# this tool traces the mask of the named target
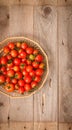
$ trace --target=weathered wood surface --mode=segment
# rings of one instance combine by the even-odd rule
[[[60,98],[59,102],[60,114],[59,112],[60,121],[68,122],[72,122],[72,6],[68,7],[60,7],[58,10],[59,18],[58,16],[59,20],[58,19],[59,23],[59,28],[58,33],[59,31],[59,37],[58,35],[59,39],[59,100]]]

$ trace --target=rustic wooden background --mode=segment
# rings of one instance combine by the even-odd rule
[[[72,77],[72,0],[0,0],[0,41],[1,41],[8,37],[13,36],[25,36],[38,42],[46,52],[49,58],[49,64],[50,72],[47,80],[42,89],[37,93],[29,98],[23,99],[12,99],[4,95],[0,94],[0,130],[25,130],[23,129],[30,130],[72,130]]]

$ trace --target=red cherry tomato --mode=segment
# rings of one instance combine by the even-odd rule
[[[10,68],[12,68],[14,64],[13,63],[12,61],[11,63],[7,63],[7,67]]]
[[[19,42],[17,42],[16,45],[19,49],[21,47],[21,43]]]
[[[9,53],[7,56],[8,61],[9,60],[13,58],[12,57]]]
[[[29,91],[31,89],[31,85],[29,84],[25,84],[24,87],[25,91]]]
[[[36,71],[36,75],[41,76],[43,73],[44,72],[43,69],[37,69]]]
[[[4,67],[3,65],[0,69],[1,72],[4,72],[6,69],[5,65]]]
[[[22,43],[21,46],[22,49],[26,49],[28,47],[27,43]]]
[[[7,76],[6,81],[8,83],[11,81],[9,76],[8,78]]]
[[[19,66],[15,66],[14,65],[13,70],[16,72],[20,71],[20,67]]]
[[[39,76],[35,76],[35,77],[34,81],[39,82],[41,81],[41,77]]]
[[[20,51],[20,58],[26,58],[27,55],[26,52],[22,51],[21,53]]]
[[[19,58],[15,58],[14,61],[15,66],[16,65],[20,65],[21,61]]]
[[[38,54],[35,59],[36,61],[41,62],[43,61],[43,56],[40,54]]]
[[[14,70],[8,70],[7,72],[7,76],[12,77],[13,77],[15,73],[14,74]]]
[[[18,90],[20,88],[18,84],[15,84],[15,89]]]
[[[31,65],[32,61],[27,59],[26,61],[27,65]]]
[[[26,62],[26,58],[22,58],[21,60],[23,64],[24,63]]]
[[[37,55],[39,52],[36,48],[33,52],[34,55]]]
[[[30,83],[32,80],[31,76],[27,75],[29,76],[25,76],[24,79],[26,83]]]
[[[31,87],[33,88],[37,86],[37,82],[36,81],[32,81],[34,82],[31,82]]]
[[[16,72],[15,74],[15,78],[20,79],[22,78],[22,73],[20,72]]]
[[[5,81],[5,76],[4,75],[0,75],[0,84],[4,83]]]
[[[5,54],[9,53],[10,51],[9,47],[7,46],[5,46],[3,50]]]
[[[9,83],[4,87],[7,92],[13,92],[14,90],[14,84],[10,83]]]
[[[17,84],[17,80],[18,79],[14,78],[10,81],[14,84]]]
[[[44,69],[45,65],[44,63],[40,63],[39,66],[40,69]]]
[[[25,69],[26,68],[26,64],[24,63],[20,63],[20,69]]]
[[[34,68],[38,68],[39,67],[39,63],[35,61],[33,63],[32,61],[32,65]]]
[[[25,83],[23,79],[22,79],[18,81],[19,86],[22,87],[26,84]]]
[[[17,57],[18,55],[18,54],[17,50],[13,50],[15,49],[11,50],[11,56],[13,57]]]
[[[33,70],[29,73],[30,75],[30,76],[34,77],[35,75],[35,71]]]
[[[28,54],[32,54],[33,52],[33,48],[32,47],[28,47],[27,49],[26,47],[26,53]]]
[[[7,64],[7,60],[6,56],[2,56],[1,59],[1,64],[6,65]]]
[[[14,43],[9,43],[8,46],[10,49],[14,49],[15,45]]]
[[[28,72],[31,72],[33,68],[31,65],[28,65],[26,68],[27,73]]]
[[[25,77],[26,76],[30,74],[24,69],[23,68],[22,73]]]
[[[23,94],[25,90],[24,91],[24,87],[20,87],[19,89],[19,93],[22,94]]]
[[[5,75],[7,75],[7,70],[6,70],[2,73]]]

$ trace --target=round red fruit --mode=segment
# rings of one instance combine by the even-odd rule
[[[30,74],[24,69],[23,68],[22,73],[25,77],[26,76]]]
[[[33,68],[31,65],[28,65],[26,68],[27,73],[28,72],[31,72]]]
[[[4,75],[0,75],[0,84],[4,83],[5,81],[5,76]]]
[[[4,87],[7,92],[13,92],[15,87],[14,88],[14,84],[10,83],[9,83]]]
[[[44,72],[43,69],[37,69],[36,71],[36,75],[41,76],[43,73]]]
[[[36,81],[32,81],[34,82],[31,82],[31,87],[33,88],[37,86],[37,82]]]
[[[20,58],[26,58],[27,55],[26,52],[22,51],[20,54]]]
[[[25,91],[29,91],[31,89],[31,85],[29,84],[25,84],[24,87]]]
[[[6,65],[7,64],[7,60],[6,56],[2,56],[4,57],[1,57],[1,64]]]
[[[21,71],[20,70],[19,66],[14,66],[13,69],[15,72]]]
[[[19,86],[22,87],[26,84],[25,83],[23,79],[22,79],[18,81]]]
[[[8,78],[7,76],[6,81],[8,83],[11,81],[9,76]]]
[[[33,48],[32,47],[28,47],[27,49],[26,47],[26,53],[28,54],[32,54],[33,52]]]
[[[14,70],[9,70],[8,69],[7,74],[9,77],[13,77],[15,73],[14,74]]]
[[[35,77],[34,81],[39,82],[41,81],[41,77],[39,76],[35,76]]]
[[[15,78],[20,79],[22,78],[22,73],[20,72],[16,72],[15,74]]]
[[[18,56],[18,54],[17,50],[13,50],[15,49],[11,50],[11,55],[13,58]]]
[[[13,84],[17,84],[17,80],[18,79],[14,78],[11,80]]]
[[[22,49],[26,49],[28,47],[27,43],[22,43],[21,46]]]
[[[31,75],[29,76],[35,77],[35,71],[33,70],[29,73]]]
[[[35,59],[36,61],[41,62],[43,61],[43,56],[40,54],[38,54]]]
[[[24,91],[24,87],[20,87],[19,89],[19,93],[22,94],[23,94],[25,90]]]
[[[39,63],[35,61],[32,63],[32,65],[34,68],[38,68],[39,67]]]
[[[24,79],[26,83],[30,83],[32,80],[31,76],[28,75],[27,77],[26,75]]]
[[[10,51],[9,47],[7,46],[5,46],[3,50],[5,54],[9,53]]]
[[[21,61],[20,58],[15,58],[14,61],[15,66],[16,65],[20,65]]]
[[[8,46],[10,49],[14,49],[15,46],[14,43],[9,43]]]

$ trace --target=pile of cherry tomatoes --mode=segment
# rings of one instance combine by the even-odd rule
[[[15,43],[11,42],[9,43],[5,46],[4,46],[3,50],[3,54],[0,58],[0,84],[4,84],[4,89],[8,92],[18,91],[20,93],[28,92],[29,91],[33,88],[37,87],[39,82],[41,81],[42,75],[43,75],[45,66],[44,59],[43,55],[38,51],[39,50],[33,47],[28,45],[28,43],[23,42],[19,43],[21,42],[17,42]]]

